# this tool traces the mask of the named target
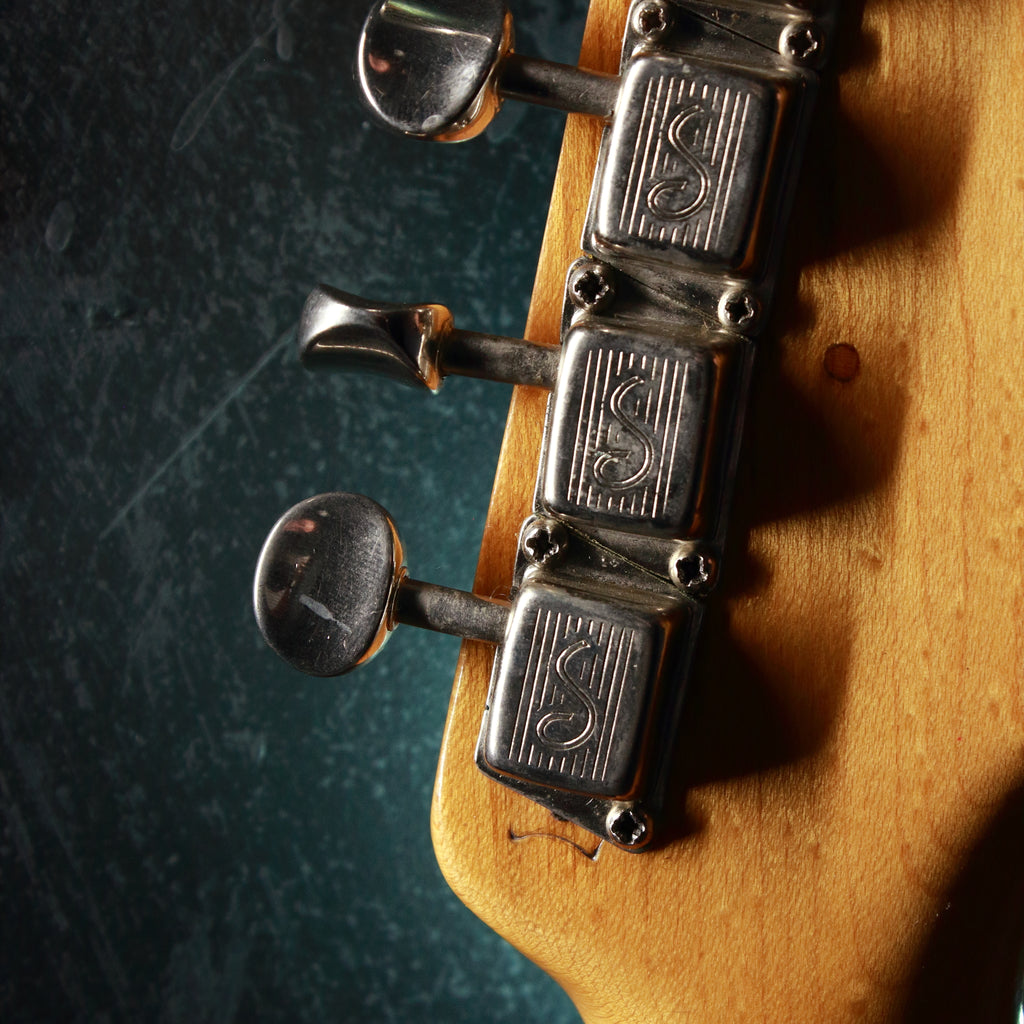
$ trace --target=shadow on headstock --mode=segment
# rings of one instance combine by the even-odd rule
[[[856,349],[857,295],[851,284],[859,268],[901,245],[923,246],[949,230],[956,209],[974,105],[968,82],[957,90],[927,90],[931,101],[925,111],[908,104],[879,137],[877,122],[840,101],[839,75],[870,74],[881,57],[878,29],[863,26],[865,1],[844,5],[834,74],[826,77],[802,177],[780,293],[778,324],[759,352],[727,551],[727,570],[720,593],[728,600],[711,604],[700,659],[694,673],[676,777],[683,786],[750,774],[806,760],[826,746],[845,703],[850,626],[840,593],[812,607],[804,605],[783,631],[778,646],[748,648],[730,632],[728,604],[755,598],[778,581],[750,538],[760,527],[832,510],[837,517],[891,486],[904,440],[907,401],[900,365],[906,345],[894,328],[889,349],[865,366]],[[827,356],[835,346],[855,354],[850,379],[830,375]],[[862,558],[874,569],[893,523],[876,522],[877,545],[864,548]],[[831,292],[826,316],[812,296]],[[677,828],[689,833],[697,824],[684,818]],[[947,74],[941,64],[933,68],[936,83]],[[836,306],[846,306],[849,316],[837,315]]]
[[[1018,787],[1001,806],[950,888],[946,892],[930,936],[920,958],[919,970],[912,984],[906,1018],[907,1024],[932,1024],[943,1021],[973,1021],[982,1024],[1015,1024],[1021,1008],[1012,1005],[1019,986],[1024,982],[1024,787]]]

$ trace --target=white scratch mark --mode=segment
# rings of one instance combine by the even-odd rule
[[[192,101],[180,119],[171,139],[171,150],[177,152],[182,150],[191,143],[223,95],[228,86],[262,40],[256,39]]]
[[[266,31],[257,35],[235,59],[207,85],[189,105],[179,121],[172,136],[170,146],[172,151],[179,152],[191,143],[223,96],[227,88],[255,51],[271,49],[270,40],[275,39],[273,48],[281,61],[290,61],[294,55],[295,41],[294,31],[284,18],[299,0],[286,4],[275,0],[273,11],[273,25]]]
[[[322,603],[307,595],[300,595],[299,602],[319,617],[331,623],[336,625],[347,634],[351,633],[351,629],[335,617],[333,613]]]
[[[182,440],[177,447],[118,511],[97,538],[101,543],[111,532],[124,522],[127,516],[146,495],[153,486],[166,472],[203,434],[285,346],[290,344],[293,340],[296,327],[293,325],[279,337],[272,347],[232,386],[228,392]]]

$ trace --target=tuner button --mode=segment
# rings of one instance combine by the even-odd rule
[[[260,554],[254,584],[254,606],[257,623],[268,645],[294,667],[307,674],[323,677],[342,675],[376,655],[397,622],[497,644],[502,642],[509,616],[509,603],[410,579],[405,571],[401,544],[394,523],[386,510],[366,496],[334,492],[310,498],[293,507],[275,524]]]
[[[494,117],[505,97],[609,119],[614,115],[620,77],[514,54],[512,16],[499,0],[376,0],[360,37],[357,71],[364,99],[377,117],[388,127],[414,137],[453,142],[469,139],[483,131]]]
[[[560,350],[520,339],[455,330],[451,312],[444,305],[397,305],[372,302],[321,284],[310,295],[303,310],[298,335],[301,358],[306,367],[322,366],[382,375],[437,392],[448,373],[551,388],[555,382]]]
[[[292,666],[307,674],[324,677],[342,675],[368,660],[379,650],[392,629],[391,613],[397,586],[404,571],[402,548],[393,522],[381,505],[361,495],[335,493],[310,498],[293,507],[275,525],[261,551],[254,584],[254,607],[258,625],[269,645]]]
[[[373,303],[325,285],[319,285],[307,299],[300,322],[298,337],[301,359],[306,366],[332,366],[352,371],[381,374],[416,387],[420,386],[436,392],[444,380],[439,356],[441,344],[451,332],[453,324],[451,312],[442,305],[400,305]]]
[[[369,14],[359,42],[358,73],[364,97],[376,115],[391,128],[408,135],[442,141],[461,141],[479,134],[493,118],[501,104],[495,81],[495,71],[502,58],[512,50],[512,19],[501,0],[421,0],[415,4],[388,0],[377,0]]]

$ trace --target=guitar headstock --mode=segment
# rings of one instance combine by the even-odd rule
[[[845,4],[832,86],[826,86],[802,175],[777,316],[758,357],[721,585],[704,623],[677,745],[664,842],[641,857],[624,852],[486,779],[472,763],[493,658],[490,648],[467,642],[460,658],[435,790],[432,831],[442,871],[469,908],[552,974],[569,992],[587,1021],[1009,1020],[1021,935],[1024,783],[1024,474],[1020,346],[1005,339],[1024,315],[1018,247],[1024,150],[1021,128],[994,114],[1004,92],[1024,96],[1018,60],[1024,26],[990,16],[999,51],[984,62],[1004,70],[987,77],[961,45],[966,13],[954,0],[924,4]],[[570,115],[526,336],[555,344],[560,334],[564,270],[577,256],[602,126]],[[521,387],[514,396],[474,591],[508,595],[520,524],[531,512],[547,396]],[[580,65],[616,71],[628,5],[594,0]]]
[[[380,307],[323,289],[307,309],[302,342],[307,359],[381,368],[433,389],[451,371],[517,380],[472,598],[407,582],[394,529],[384,551],[365,653],[370,655],[397,619],[482,637],[463,646],[438,771],[432,818],[435,847],[445,877],[469,907],[561,982],[588,1021],[806,1020],[993,1019],[1011,1004],[1022,916],[983,922],[994,951],[970,935],[959,983],[944,966],[961,946],[944,936],[1000,882],[1021,903],[1011,851],[1021,848],[1020,787],[1024,779],[1024,581],[1024,445],[1019,438],[1021,353],[1004,330],[1024,315],[1014,240],[1005,225],[1021,221],[1022,129],[987,116],[1005,94],[1024,95],[1020,72],[1008,80],[1024,27],[975,9],[971,29],[994,42],[982,72],[959,42],[969,16],[954,2],[848,5],[838,25],[816,4],[739,3],[729,24],[720,5],[593,0],[580,66],[599,74],[586,79],[517,62],[501,5],[449,2],[459,30],[473,35],[474,72],[444,110],[424,109],[417,89],[394,98],[373,76],[393,76],[409,46],[392,33],[419,31],[419,14],[385,3],[387,40],[363,53],[364,85],[384,119],[414,134],[454,140],[481,131],[506,95],[575,96],[585,113],[570,115],[524,343],[457,332],[443,307]],[[629,538],[630,528],[561,507],[548,485],[560,420],[550,409],[558,352],[585,345],[605,282],[594,263],[575,312],[566,301],[566,276],[590,241],[613,266],[636,239],[606,215],[633,185],[614,182],[588,201],[596,167],[617,167],[626,117],[616,98],[666,76],[658,54],[613,92],[627,32],[658,44],[675,10],[755,47],[764,22],[787,24],[778,53],[805,71],[834,34],[838,88],[826,85],[797,196],[786,270],[778,276],[777,240],[746,244],[768,208],[786,208],[794,181],[761,186],[767,172],[801,145],[806,124],[780,129],[814,72],[780,82],[775,55],[744,78],[723,52],[706,57],[704,95],[733,95],[732,124],[749,124],[735,96],[754,96],[749,135],[727,135],[735,156],[729,187],[749,191],[750,221],[707,234],[700,257],[712,268],[665,301],[700,337],[701,352],[735,343],[743,388],[755,336],[759,354],[725,550],[715,501],[654,551]],[[645,774],[628,757],[608,791],[554,782],[558,768],[513,757],[499,719],[506,686],[493,654],[511,661],[509,637],[550,579],[523,529],[540,504],[543,550],[599,533],[594,585],[557,590],[569,617],[600,619],[601,588],[618,588],[617,567],[638,568],[660,600],[656,618],[688,636],[680,670],[690,688],[671,748],[659,749],[651,791],[657,822],[643,818]],[[693,169],[646,185],[643,196],[652,213],[685,221],[713,185]],[[648,237],[626,300],[634,325],[652,294],[664,292],[665,234]],[[313,578],[300,563],[284,591],[310,598],[283,647],[297,652],[336,610],[301,588]],[[680,108],[659,113],[667,144],[686,162],[686,132],[711,130],[678,83]],[[656,679],[644,700],[672,725],[681,684]],[[709,392],[743,390],[714,362]],[[653,728],[638,710],[635,745],[646,757]],[[555,701],[531,726],[540,737],[560,713]],[[621,459],[609,437],[592,470]],[[692,546],[706,513],[715,544]],[[304,513],[281,521],[292,535],[313,520]],[[662,324],[641,359],[658,361]],[[447,65],[435,54],[427,69],[445,83]],[[720,586],[710,599],[702,591],[723,561]],[[629,830],[612,827],[617,813],[635,814]],[[761,313],[772,290],[778,303],[773,320]],[[728,445],[716,457],[731,471],[735,454]],[[719,485],[694,473],[701,496]],[[669,550],[675,570],[650,568]]]

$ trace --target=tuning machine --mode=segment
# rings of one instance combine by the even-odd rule
[[[817,82],[815,70],[827,52],[834,23],[833,5],[779,4],[750,0],[725,6],[702,0],[633,0],[617,76],[514,54],[512,18],[499,0],[430,0],[412,5],[390,0],[377,0],[366,22],[360,42],[358,72],[366,104],[385,125],[416,137],[455,142],[483,132],[507,96],[599,117],[606,123],[582,247],[705,317],[721,316],[738,295],[760,311],[770,300],[779,254],[780,226],[785,222]],[[732,324],[738,331],[757,332],[765,317],[742,314]]]
[[[572,324],[559,348],[456,329],[450,312],[441,305],[404,306],[376,304],[322,285],[309,296],[300,324],[299,344],[304,364],[374,371],[435,391],[448,374],[463,374],[546,388],[551,391],[536,498],[539,511],[563,519],[598,543],[629,555],[650,572],[669,580],[680,542],[718,543],[727,478],[733,466],[741,419],[739,412],[749,372],[750,346],[746,339],[719,329],[681,334],[659,321],[585,317]]]
[[[650,841],[663,781],[663,747],[672,735],[668,726],[677,714],[681,688],[672,684],[689,655],[700,614],[699,607],[665,586],[642,590],[567,581],[537,568],[526,574],[512,604],[413,580],[406,573],[402,546],[392,519],[379,504],[361,495],[335,493],[309,498],[288,511],[271,530],[259,560],[254,587],[256,618],[267,643],[295,668],[315,676],[337,676],[372,659],[399,622],[499,645],[490,697],[477,756],[483,770],[624,848],[639,849]]]

